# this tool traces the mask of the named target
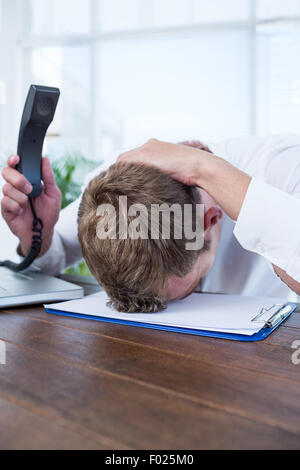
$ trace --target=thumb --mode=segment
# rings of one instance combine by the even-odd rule
[[[50,162],[48,158],[43,158],[42,161],[42,180],[44,183],[44,188],[45,192],[49,194],[52,191],[57,189],[55,178]]]

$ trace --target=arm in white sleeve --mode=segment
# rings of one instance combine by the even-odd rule
[[[38,268],[45,273],[51,275],[58,275],[66,266],[66,253],[60,235],[55,229],[51,245],[48,251],[41,257],[36,260],[33,264],[33,266]]]
[[[48,251],[34,262],[33,266],[37,267],[47,274],[53,275],[57,275],[65,268],[72,265],[81,259],[82,257],[80,246],[77,235],[78,231],[77,224],[77,218],[78,210],[81,199],[81,197],[61,211],[59,220],[55,228],[51,245]]]
[[[272,186],[257,178],[253,178],[248,189],[247,193],[234,230],[234,234],[241,245],[248,250],[262,255],[272,263],[283,270],[296,281],[300,283],[300,199]]]

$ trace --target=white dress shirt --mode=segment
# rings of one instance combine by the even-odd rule
[[[217,292],[247,295],[263,295],[278,296],[294,302],[300,300],[275,274],[271,264],[276,265],[288,273],[291,277],[300,283],[300,136],[292,135],[257,137],[227,140],[216,144],[208,143],[212,152],[228,161],[251,176],[252,180],[246,195],[240,214],[236,223],[225,215],[221,222],[222,226],[220,242],[215,262],[211,270],[202,282],[201,287],[204,292]],[[56,274],[66,267],[80,260],[82,256],[77,236],[77,214],[80,202],[80,198],[61,212],[60,219],[56,226],[52,245],[46,254],[35,262],[35,266],[50,274]],[[98,173],[107,169],[116,159],[112,158],[90,174],[84,186]]]

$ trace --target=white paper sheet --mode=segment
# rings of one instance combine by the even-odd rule
[[[153,324],[163,326],[168,326],[248,335],[252,335],[261,329],[265,320],[269,319],[275,310],[279,308],[278,304],[282,305],[287,302],[279,298],[262,297],[256,298],[233,295],[211,294],[193,294],[183,300],[170,302],[166,311],[155,313],[137,313],[131,314],[118,312],[107,306],[108,297],[103,291],[86,297],[82,299],[52,304],[45,305],[46,309],[54,310],[84,315],[89,315],[121,320]],[[259,314],[263,307],[270,309],[269,311],[264,313],[259,322],[253,322],[252,319]]]

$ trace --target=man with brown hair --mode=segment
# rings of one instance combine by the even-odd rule
[[[108,294],[112,304],[117,310],[125,312],[155,312],[165,308],[165,302],[171,298],[181,298],[192,292],[198,283],[200,270],[205,269],[205,261],[199,266],[200,255],[208,251],[212,234],[206,225],[206,237],[205,241],[199,223],[200,215],[198,209],[201,202],[200,190],[176,181],[169,176],[150,166],[130,165],[112,165],[106,172],[95,177],[89,184],[83,195],[78,217],[78,234],[83,255],[93,275]],[[136,220],[132,216],[139,212],[138,230],[130,235],[130,224]],[[190,235],[202,236],[202,243],[194,247],[190,247]],[[165,237],[163,223],[167,214],[170,225]],[[216,210],[210,210],[216,217],[210,219],[211,229],[217,221]],[[125,233],[120,233],[121,216],[124,220]],[[135,204],[138,211],[127,211],[128,206],[132,209]],[[126,196],[126,207],[120,206],[120,200],[124,201]],[[112,223],[117,221],[117,231]],[[108,214],[110,204],[113,210]],[[109,226],[113,227],[109,234]],[[105,209],[100,213],[101,206]],[[191,275],[194,271],[196,276]]]
[[[80,212],[80,236],[84,253],[94,274],[109,292],[116,306],[128,310],[155,310],[162,307],[167,300],[182,298],[190,293],[201,282],[201,291],[243,295],[279,297],[294,302],[299,301],[300,289],[300,137],[291,135],[230,139],[217,143],[209,143],[210,153],[202,149],[204,145],[196,141],[188,145],[177,145],[152,139],[143,146],[119,156],[118,165],[150,166],[151,170],[127,170],[114,167],[99,178],[99,174],[116,162],[116,154],[89,176],[89,181],[96,177],[86,194]],[[117,210],[116,196],[127,197],[148,207],[151,202],[162,198],[161,204],[176,200],[181,208],[185,200],[194,203],[190,192],[197,186],[204,210],[204,238],[210,247],[190,253],[185,244],[174,236],[148,239],[134,237],[124,241],[122,232],[120,239],[95,239],[103,230],[105,216],[101,202],[107,202]],[[44,220],[43,242],[40,258],[33,264],[48,274],[59,274],[65,267],[71,266],[83,258],[78,236],[77,216],[81,198],[77,199],[60,213],[60,194],[48,159],[43,159],[42,174],[43,184],[42,193],[34,202],[36,211]],[[32,215],[27,196],[32,190],[30,183],[16,169],[20,157],[12,155],[2,173],[6,183],[3,188],[2,214],[10,229],[20,241],[18,253],[25,256],[30,249],[32,237]],[[98,223],[96,228],[94,211],[98,202],[102,207],[98,214]],[[145,234],[144,226],[147,219],[144,215],[141,231]],[[155,196],[150,189],[153,184],[156,189]],[[115,227],[109,227],[113,235]],[[120,195],[120,184],[124,191]]]

